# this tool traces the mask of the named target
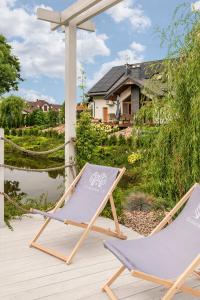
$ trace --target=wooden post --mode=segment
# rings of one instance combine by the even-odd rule
[[[139,109],[139,103],[140,95],[140,91],[138,87],[137,86],[133,86],[132,88],[131,86],[131,114],[132,116],[136,114]]]
[[[76,59],[77,61],[76,48],[76,24],[70,22],[68,26],[65,26],[65,140],[66,142],[71,139],[76,137],[76,85],[77,81],[76,74],[77,74],[76,70],[77,64]],[[70,162],[74,162],[75,158],[75,152],[74,145],[71,143],[65,146],[65,164],[68,164]],[[73,181],[73,175],[71,172],[70,168],[66,168],[66,172],[65,177],[66,175],[65,185],[67,189]]]
[[[4,196],[2,195],[0,195],[0,229],[2,226],[3,228],[5,224],[4,221]],[[4,167],[0,167],[0,192],[4,192]],[[4,164],[4,140],[0,139],[0,164]],[[0,137],[4,138],[4,129],[2,128],[0,128]]]
[[[37,16],[39,20],[44,20],[51,23],[52,25],[51,29],[54,30],[63,25],[65,29],[65,140],[66,142],[71,139],[77,137],[75,132],[76,128],[76,86],[77,81],[76,74],[76,60],[77,56],[76,51],[76,32],[77,28],[81,28],[85,30],[92,31],[95,29],[94,25],[89,20],[93,17],[105,11],[118,3],[119,3],[123,0],[79,0],[70,6],[65,10],[61,12],[52,11],[42,8],[38,8],[37,12]],[[71,144],[65,146],[65,163],[72,162],[74,161],[75,155],[74,146]],[[65,175],[65,185],[67,189],[73,180],[73,175],[71,174],[71,170],[67,167]]]

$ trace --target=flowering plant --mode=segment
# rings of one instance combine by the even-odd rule
[[[95,130],[99,132],[103,132],[108,134],[114,132],[118,130],[118,126],[116,126],[112,127],[111,125],[100,123],[94,123],[92,124]]]
[[[132,154],[128,156],[128,162],[131,164],[133,164],[138,161],[142,159],[142,154],[139,152],[133,152]]]

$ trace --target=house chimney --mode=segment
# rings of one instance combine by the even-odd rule
[[[125,74],[126,76],[130,74],[130,66],[127,62],[125,65]]]

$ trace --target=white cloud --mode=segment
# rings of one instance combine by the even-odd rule
[[[137,7],[134,3],[133,0],[126,0],[108,10],[107,13],[112,17],[115,22],[119,23],[123,21],[127,21],[128,20],[131,24],[133,29],[139,31],[143,30],[151,26],[151,20],[145,15],[143,10],[142,9],[141,5],[137,5]]]
[[[110,49],[106,46],[105,42],[108,38],[109,37],[105,34],[101,34],[97,35],[96,32],[92,33],[85,31],[78,31],[77,40],[78,57],[81,63],[94,63],[94,58],[99,55],[104,56],[109,56],[110,54]]]
[[[124,50],[122,50],[117,53],[117,57],[114,60],[104,63],[98,71],[94,74],[93,78],[88,81],[88,85],[90,89],[100,78],[102,78],[112,67],[122,65],[126,63],[131,63],[129,64],[138,63],[144,60],[143,52],[146,50],[145,46],[139,43],[137,43],[134,41],[133,41],[129,48]]]
[[[133,41],[131,45],[130,46],[131,49],[136,51],[137,52],[144,52],[146,48],[145,46],[141,44],[134,41]]]
[[[0,32],[6,36],[10,41],[15,54],[20,58],[23,74],[26,77],[35,77],[43,75],[54,78],[64,78],[64,53],[65,49],[64,44],[64,33],[56,31],[51,33],[49,23],[37,20],[35,12],[36,12],[36,6],[32,13],[24,8],[19,8],[15,6],[15,0],[0,0],[0,16],[1,20],[0,25]],[[111,53],[105,42],[108,37],[104,34],[78,32],[77,50],[79,62],[78,63],[78,71],[81,63],[86,62],[93,63],[96,56],[100,55],[107,56]]]
[[[37,91],[30,89],[21,88],[17,93],[17,94],[23,98],[28,101],[35,101],[37,99],[45,100],[49,102],[50,103],[56,103],[56,102],[55,98],[52,97],[48,95],[43,94]]]
[[[200,10],[200,1],[195,1],[197,2],[192,3],[192,11],[196,11]]]

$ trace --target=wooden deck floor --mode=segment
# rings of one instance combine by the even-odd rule
[[[101,286],[112,273],[117,269],[120,264],[113,255],[106,251],[102,245],[102,240],[107,239],[107,237],[97,233],[92,233],[82,247],[72,264],[68,266],[63,262],[57,259],[28,246],[29,242],[43,221],[41,217],[36,216],[34,217],[25,217],[21,220],[16,220],[12,223],[15,231],[10,231],[7,227],[0,229],[0,300],[29,300],[38,299],[61,300],[105,300],[109,298],[101,290]],[[113,287],[119,299],[134,300],[157,300],[161,298],[165,290],[152,284],[133,278],[127,271],[116,283]],[[62,250],[66,254],[68,254],[74,243],[80,235],[81,230],[70,226],[66,228],[62,223],[54,221],[47,228],[40,240],[46,245],[51,246],[58,250]],[[128,235],[128,238],[138,238],[137,234],[131,230],[123,227],[123,231]],[[177,294],[175,300],[185,300],[196,299],[187,295]],[[112,226],[112,221],[101,218],[98,223]],[[191,279],[193,287],[200,285],[200,281]]]

